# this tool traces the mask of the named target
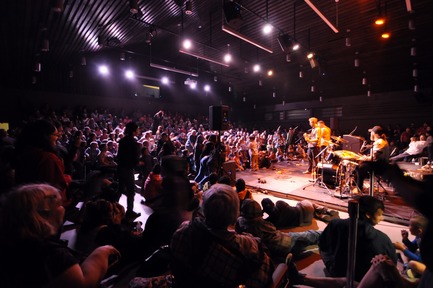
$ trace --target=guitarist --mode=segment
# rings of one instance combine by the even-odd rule
[[[311,126],[310,133],[304,133],[304,139],[306,140],[307,144],[307,152],[309,164],[308,168],[309,169],[302,173],[306,174],[310,174],[312,173],[314,168],[316,167],[318,160],[316,156],[319,152],[319,143],[321,136],[321,131],[318,125],[318,119],[314,117],[312,117],[308,119],[309,121],[309,125]]]

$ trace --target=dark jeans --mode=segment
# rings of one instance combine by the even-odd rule
[[[319,149],[316,145],[316,147],[308,147],[307,152],[309,164],[308,169],[309,172],[312,172],[315,167],[317,166],[318,160],[316,157],[319,151]]]
[[[131,212],[133,211],[135,192],[135,188],[134,169],[120,167],[118,167],[117,173],[118,171],[119,188],[118,186],[119,197],[120,195],[121,194],[125,194],[127,198],[127,211]]]

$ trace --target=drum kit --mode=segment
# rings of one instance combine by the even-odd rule
[[[352,191],[356,186],[356,182],[354,176],[356,167],[359,165],[359,160],[362,155],[356,153],[348,150],[334,150],[335,147],[347,141],[340,137],[332,136],[330,138],[336,142],[328,141],[328,146],[321,151],[318,155],[319,158],[322,153],[321,162],[317,163],[315,174],[317,178],[315,184],[317,183],[324,188],[326,188],[330,195],[339,197],[340,199],[352,196]],[[335,189],[336,193],[332,193],[329,189]]]

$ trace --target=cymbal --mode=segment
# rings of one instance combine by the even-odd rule
[[[331,140],[332,139],[337,142],[347,143],[348,141],[344,139],[339,136],[338,137],[336,136],[331,136]]]

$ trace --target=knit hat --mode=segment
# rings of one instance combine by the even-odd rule
[[[226,228],[230,225],[235,223],[239,214],[239,198],[236,192],[230,186],[223,184],[213,184],[211,188],[206,191],[203,196],[203,212],[205,216],[206,222],[207,225],[212,228]]]
[[[254,219],[260,217],[262,217],[263,213],[262,209],[259,203],[252,199],[245,199],[242,204],[241,211],[241,215],[245,217],[247,219]]]

